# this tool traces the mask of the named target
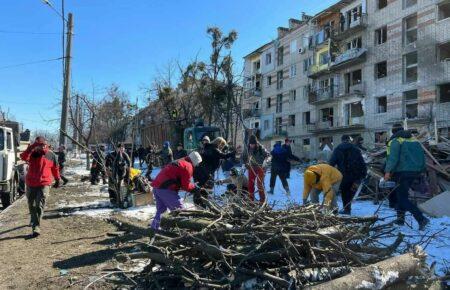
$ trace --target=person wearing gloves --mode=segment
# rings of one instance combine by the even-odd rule
[[[387,156],[385,170],[384,180],[394,180],[398,185],[392,194],[396,202],[397,219],[396,224],[403,225],[405,221],[405,212],[409,210],[419,224],[419,230],[423,230],[429,222],[429,221],[422,213],[418,207],[409,200],[409,190],[414,181],[419,178],[422,172],[424,172],[426,167],[425,154],[421,144],[417,139],[413,137],[410,131],[404,129],[402,124],[394,124],[392,130],[392,136],[387,147]]]
[[[227,184],[227,189],[226,193],[238,194],[243,196],[247,194],[248,190],[248,178],[237,169],[238,168],[232,167],[234,168],[231,168],[229,177],[221,180],[216,181],[219,185],[223,184]]]
[[[44,137],[37,137],[34,143],[28,146],[28,148],[19,156],[22,160],[28,163],[28,170],[26,176],[27,194],[26,192],[31,219],[32,234],[34,238],[40,235],[40,223],[44,210],[46,198],[50,191],[50,187],[54,179],[55,182],[53,187],[58,188],[60,184],[60,176],[58,163],[56,155],[50,150]]]
[[[339,189],[341,181],[343,177],[341,173],[338,169],[327,164],[319,164],[310,166],[305,170],[304,175],[304,183],[303,200],[303,204],[306,204],[308,199],[309,195],[311,195],[311,203],[319,203],[319,193],[322,192],[324,193],[324,203],[327,208],[334,211],[338,209],[336,194]]]
[[[154,230],[158,230],[160,226],[161,215],[168,210],[173,210],[182,208],[183,206],[180,199],[179,192],[181,190],[192,193],[202,192],[206,190],[197,186],[191,182],[193,175],[194,167],[198,166],[203,161],[199,153],[194,151],[189,154],[189,156],[172,162],[166,165],[156,177],[152,183],[153,189],[153,193],[156,203],[156,207],[157,211],[150,227]]]
[[[259,193],[260,198],[259,199],[260,203],[264,203],[266,198],[264,186],[265,168],[264,169],[266,159],[270,156],[269,152],[258,142],[256,135],[251,135],[249,138],[249,144],[247,150],[243,153],[242,157],[243,161],[247,168],[249,173],[249,196],[250,200],[254,201],[255,181],[257,185]]]

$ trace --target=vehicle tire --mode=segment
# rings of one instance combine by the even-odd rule
[[[11,205],[15,200],[16,199],[17,191],[17,182],[15,178],[14,178],[10,181],[9,190],[9,191],[1,193],[1,201],[4,209]]]

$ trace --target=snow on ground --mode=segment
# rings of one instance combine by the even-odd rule
[[[397,234],[401,233],[405,235],[404,241],[399,250],[404,251],[419,243],[428,253],[428,263],[437,262],[436,269],[439,274],[443,274],[450,261],[450,217],[436,218],[430,218],[430,223],[425,231],[422,232],[418,231],[418,226],[413,217],[407,213],[406,226],[397,226],[391,238],[383,242],[387,244],[392,243],[395,239]],[[101,188],[97,186],[88,191],[86,195],[93,196],[98,196],[99,200],[91,203],[73,204],[69,202],[63,207],[73,207],[82,205],[82,208],[73,214],[104,218],[112,214],[120,214],[130,218],[134,218],[145,221],[146,220],[150,221],[156,212],[156,207],[152,205],[140,207],[124,209],[117,209],[112,207],[109,201],[102,199],[108,195],[100,192]],[[276,208],[281,208],[287,204],[296,203],[301,203],[303,188],[303,175],[301,169],[292,169],[291,176],[288,181],[291,189],[291,196],[287,197],[279,179],[277,179],[274,194],[267,195],[268,202]],[[356,216],[368,216],[376,214],[383,219],[381,222],[386,223],[393,221],[396,215],[395,211],[389,208],[386,202],[378,205],[371,201],[356,200],[353,204],[352,209],[352,214]],[[184,201],[185,208],[194,208],[191,195],[186,197],[185,193],[181,193],[180,195]],[[216,186],[213,189],[214,195],[219,196],[225,192],[226,185]],[[80,168],[74,168],[72,172],[79,172],[83,175],[90,174],[81,165]],[[270,173],[269,170],[266,174],[264,182],[266,188],[269,188]],[[155,168],[152,173],[153,179],[159,172],[160,168]],[[219,171],[215,178],[224,178],[223,172]],[[343,205],[339,196],[338,205]],[[145,166],[141,169],[145,172],[146,168]],[[135,163],[136,168],[140,167]],[[258,197],[257,192],[254,196]]]

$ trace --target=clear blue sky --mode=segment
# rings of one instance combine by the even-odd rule
[[[337,1],[333,0],[314,1],[310,0],[229,0],[225,1],[207,0],[66,0],[66,12],[73,12],[75,32],[73,47],[72,88],[88,93],[92,91],[92,82],[99,90],[115,82],[134,98],[143,99],[142,87],[150,84],[158,69],[164,66],[170,60],[179,60],[184,63],[194,58],[198,52],[200,59],[207,59],[209,51],[209,40],[206,33],[207,26],[218,26],[226,32],[232,29],[238,30],[239,37],[233,49],[234,59],[242,64],[242,57],[266,42],[276,37],[276,27],[287,26],[289,17],[299,18],[302,11],[311,14],[316,13]],[[62,68],[61,61],[56,61],[23,66],[5,68],[7,66],[61,57],[61,20],[57,14],[39,0],[19,0],[9,1],[3,0],[0,12],[0,107],[8,110],[29,129],[57,129],[59,125],[58,117],[62,83]],[[51,0],[57,10],[61,9],[61,0]],[[57,33],[51,34],[9,33],[11,32]]]

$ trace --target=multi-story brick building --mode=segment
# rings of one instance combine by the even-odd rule
[[[343,0],[312,17],[302,15],[301,20],[289,19],[289,28],[278,28],[278,38],[254,51],[245,58],[245,70],[247,94],[244,107],[249,108],[245,125],[253,128],[257,127],[264,142],[269,146],[275,141],[288,136],[295,141],[294,151],[306,157],[317,157],[322,150],[331,149],[340,142],[341,135],[346,134],[363,137],[368,148],[387,139],[392,123],[403,121],[409,127],[425,132],[433,132],[435,127],[444,134],[449,134],[450,121],[450,1],[426,0]]]

